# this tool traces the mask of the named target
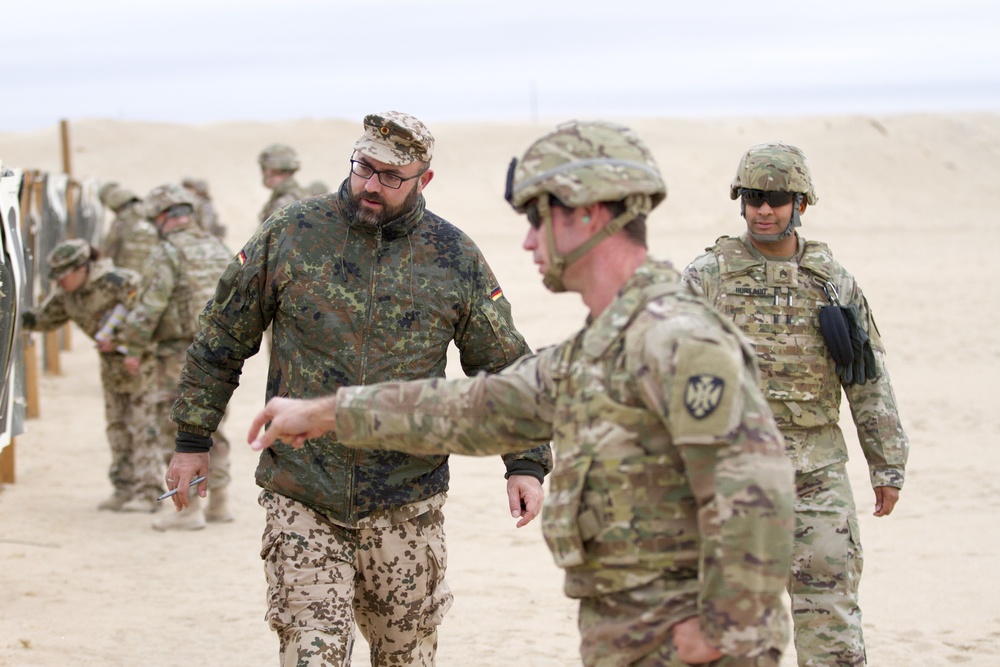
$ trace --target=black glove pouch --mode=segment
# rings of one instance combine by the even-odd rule
[[[840,367],[850,367],[854,362],[854,351],[847,317],[840,306],[830,305],[821,308],[819,312],[819,320],[821,332],[832,357],[836,364],[839,372]]]

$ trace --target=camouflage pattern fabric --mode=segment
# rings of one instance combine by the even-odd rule
[[[865,664],[860,613],[857,607],[857,583],[863,563],[853,497],[841,469],[849,456],[839,420],[842,393],[847,396],[873,486],[903,487],[908,447],[885,362],[885,350],[864,295],[853,277],[833,258],[827,245],[799,238],[797,255],[787,262],[763,257],[744,234],[741,238],[722,237],[685,270],[685,280],[703,290],[709,301],[734,321],[756,346],[761,372],[761,385],[784,436],[787,452],[796,468],[799,506],[796,516],[795,568],[790,586],[800,664],[835,665]],[[842,386],[819,328],[819,308],[830,304],[822,286],[826,281],[834,285],[844,305],[855,305],[873,345],[880,377],[863,385]],[[815,590],[833,581],[838,584],[820,597]]]
[[[159,449],[162,460],[168,464],[173,451],[178,426],[170,419],[170,411],[177,394],[177,381],[186,357],[186,351],[198,327],[198,316],[214,292],[219,278],[229,262],[230,251],[216,238],[190,223],[167,234],[150,257],[148,270],[134,305],[127,318],[122,336],[129,351],[147,350],[156,356],[156,381],[155,402],[159,436]],[[229,443],[221,433],[215,438],[221,446],[213,453],[209,477],[209,488],[220,488],[229,482]]]
[[[443,494],[402,509],[373,513],[352,530],[331,522],[326,516],[290,498],[265,491],[259,497],[267,516],[261,552],[268,584],[268,624],[279,636],[281,666],[294,667],[304,665],[349,666],[356,622],[371,647],[371,665],[375,667],[434,666],[438,627],[454,598],[443,577],[448,563],[444,535]]]
[[[741,159],[736,174],[730,188],[730,197],[734,200],[740,196],[739,190],[742,188],[766,191],[778,191],[804,194],[808,205],[815,205],[818,201],[805,156],[800,148],[779,142],[768,142],[752,146]]]
[[[588,667],[688,667],[689,663],[683,662],[676,656],[672,640],[672,625],[684,619],[679,613],[697,604],[697,579],[684,582],[662,579],[638,588],[582,599],[580,603],[579,618],[582,663]],[[753,657],[737,656],[725,656],[710,663],[711,667],[777,667],[780,662],[781,650],[769,649]]]
[[[278,210],[295,202],[306,197],[306,193],[298,184],[293,177],[289,178],[276,185],[272,190],[271,195],[261,211],[259,218],[262,224]]]
[[[238,381],[243,361],[258,352],[265,328],[273,331],[267,396],[305,397],[331,394],[340,386],[445,375],[448,346],[454,341],[466,374],[498,371],[530,350],[512,323],[510,307],[479,248],[460,230],[427,210],[421,195],[412,211],[379,227],[353,221],[345,180],[338,193],[302,200],[278,211],[245,245],[225,273],[188,355],[172,417],[182,431],[211,436]],[[280,445],[262,453],[255,478],[261,487],[295,499],[323,513],[339,524],[352,526],[372,512],[405,505],[446,491],[449,477],[446,457],[417,457],[395,452],[361,452],[343,447],[330,436],[309,440],[301,451]],[[525,462],[534,464],[540,474],[550,467],[548,447],[504,458],[509,470]]]
[[[141,357],[139,374],[133,376],[125,368],[123,354],[113,353],[100,353],[101,379],[105,402],[106,432],[112,453],[112,463],[108,474],[117,494],[125,500],[135,497],[151,499],[163,492],[163,465],[157,449],[157,423],[152,399],[156,366],[150,354]],[[56,288],[37,309],[25,313],[21,321],[26,328],[34,330],[53,330],[72,320],[87,335],[93,339],[106,317],[117,304],[129,306],[133,303],[140,284],[141,276],[131,271],[113,266],[110,260],[100,260],[90,264],[86,283],[71,293]]]
[[[368,114],[363,120],[364,133],[355,144],[354,149],[377,160],[393,166],[401,166],[418,161],[429,162],[433,159],[434,139],[428,128],[418,119],[408,114],[395,111]]]
[[[159,244],[160,238],[154,226],[142,216],[141,202],[137,201],[126,205],[119,210],[111,224],[101,253],[117,266],[135,271],[141,274],[148,268],[148,259]]]
[[[220,223],[217,212],[213,203],[209,198],[199,193],[192,193],[195,200],[194,213],[195,222],[200,228],[218,238],[223,239],[226,232],[226,227]]]
[[[142,288],[124,326],[123,337],[129,350],[152,349],[161,357],[175,350],[185,350],[199,327],[198,317],[210,298],[221,275],[228,264],[230,252],[217,238],[194,226],[192,222],[167,234],[150,257]]]
[[[557,460],[543,511],[543,532],[557,564],[566,569],[565,594],[589,604],[611,603],[614,594],[662,586],[662,604],[637,611],[629,622],[654,624],[698,615],[707,639],[729,655],[759,656],[785,647],[789,632],[781,598],[788,576],[792,534],[793,475],[779,433],[757,385],[754,353],[733,326],[680,284],[678,273],[668,264],[649,260],[640,267],[610,306],[569,341],[519,361],[497,375],[447,381],[437,380],[340,389],[337,394],[337,435],[345,445],[432,454],[449,452],[477,455],[512,451],[551,439]],[[603,652],[619,660],[602,664],[625,664],[621,647],[610,642],[584,654],[589,665]],[[645,640],[629,659],[658,650],[662,636]]]
[[[643,212],[651,210],[666,198],[666,187],[652,153],[631,129],[611,123],[573,121],[560,125],[557,129],[534,142],[514,167],[508,201],[516,211],[523,214],[528,203],[543,195],[552,195],[569,207],[583,206],[595,202],[619,201],[639,195],[648,195],[649,203]]]

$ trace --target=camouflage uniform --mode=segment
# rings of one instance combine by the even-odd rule
[[[797,253],[789,259],[767,258],[755,248],[746,232],[741,238],[722,237],[685,270],[685,281],[702,288],[708,300],[727,316],[754,342],[761,372],[761,386],[783,435],[787,452],[795,467],[797,488],[795,546],[789,584],[799,665],[864,665],[865,657],[858,589],[863,563],[856,508],[846,469],[848,453],[839,422],[842,390],[847,395],[873,487],[902,487],[908,447],[884,359],[884,349],[867,302],[854,277],[837,262],[825,244],[797,237]],[[830,303],[823,284],[833,284],[842,304],[856,306],[862,327],[870,338],[879,371],[876,380],[843,386],[819,326],[819,310]],[[815,202],[811,182],[795,188]]]
[[[244,360],[258,352],[265,328],[273,330],[267,395],[307,397],[331,393],[341,386],[392,380],[444,376],[448,346],[454,341],[465,373],[496,372],[530,351],[512,323],[510,307],[479,248],[459,229],[425,209],[423,194],[403,216],[377,225],[355,221],[348,179],[335,193],[294,202],[271,215],[228,267],[188,356],[173,417],[182,433],[210,436],[237,383]],[[267,517],[261,553],[269,583],[269,623],[279,636],[282,665],[349,665],[356,620],[370,645],[372,666],[433,664],[438,625],[453,599],[444,580],[445,560],[442,506],[449,481],[448,457],[350,450],[329,436],[308,441],[302,450],[278,446],[262,453],[256,475]],[[429,160],[430,135],[416,118],[391,113],[366,117],[365,124],[378,123],[388,137],[408,137],[413,143],[394,164],[412,163],[417,146],[428,150],[420,159]],[[551,465],[547,446],[504,458],[508,474],[531,474],[541,479]]]
[[[686,287],[670,265],[646,257],[644,218],[667,194],[652,154],[630,129],[611,124],[571,122],[535,142],[509,171],[507,198],[516,211],[526,213],[535,231],[528,238],[548,238],[544,282],[552,291],[565,291],[565,269],[590,252],[601,253],[605,239],[618,261],[640,262],[607,306],[593,308],[586,327],[564,343],[524,359],[495,376],[341,389],[337,394],[336,431],[345,444],[426,454],[507,452],[551,440],[557,463],[543,510],[543,532],[557,564],[566,570],[565,593],[578,600],[583,664],[602,667],[682,665],[671,640],[676,622],[696,618],[704,640],[724,654],[718,665],[776,665],[789,635],[781,599],[789,564],[793,491],[791,466],[783,455],[780,436],[758,388],[753,352],[733,326]],[[571,251],[556,250],[553,203],[572,211],[598,203],[605,221]],[[586,301],[590,288],[576,287]]]
[[[287,179],[283,180],[272,188],[271,196],[260,213],[259,217],[261,225],[277,210],[307,196],[306,191],[298,185],[293,176],[289,175]],[[292,175],[299,167],[299,161],[294,151],[291,147],[281,144],[274,144],[264,149],[259,156],[258,162],[262,170],[270,169],[285,171]]]
[[[218,215],[209,194],[207,182],[203,179],[185,178],[182,182],[183,187],[189,192],[194,200],[194,216],[196,224],[201,228],[221,240],[225,237],[226,227],[219,222]]]
[[[753,656],[746,660],[728,659],[717,664],[776,665],[789,631],[780,598],[787,578],[792,510],[792,475],[778,432],[757,386],[753,352],[733,327],[692,292],[679,286],[679,275],[668,264],[649,260],[631,277],[613,304],[568,341],[521,361],[497,375],[443,382],[435,380],[339,390],[336,419],[338,439],[352,446],[440,454],[448,452],[479,455],[513,451],[551,439],[557,462],[543,513],[543,532],[557,564],[566,570],[565,593],[579,600],[583,660],[585,665],[677,665],[669,634],[674,623],[700,614],[704,634],[725,653]]]
[[[147,269],[147,261],[152,252],[159,243],[159,237],[154,226],[145,219],[140,200],[135,194],[115,183],[111,183],[102,187],[99,193],[101,199],[115,214],[102,248],[102,254],[113,262],[117,266],[141,273]]]
[[[119,352],[100,353],[102,384],[105,404],[106,432],[112,455],[109,477],[114,489],[113,501],[101,507],[120,509],[132,498],[152,501],[163,492],[163,463],[157,447],[157,427],[152,392],[155,382],[155,362],[152,355],[142,355],[137,376],[127,372],[124,365],[124,355]],[[34,330],[53,330],[71,320],[93,339],[114,306],[121,304],[127,307],[132,303],[141,280],[139,275],[126,269],[113,267],[109,259],[90,263],[87,281],[78,289],[68,293],[57,288],[36,310],[25,312],[22,322],[28,328]],[[87,245],[82,241],[71,242]]]
[[[186,352],[198,328],[198,317],[212,293],[231,256],[230,251],[216,238],[191,223],[167,233],[150,258],[142,286],[127,320],[122,336],[129,351],[148,350],[154,354],[157,362],[157,404],[161,456],[168,460],[174,449],[177,427],[170,419],[170,411],[177,394],[177,381],[184,363]],[[217,436],[208,483],[210,491],[227,487],[230,480],[229,442],[219,431]]]

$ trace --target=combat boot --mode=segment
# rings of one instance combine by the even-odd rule
[[[181,530],[200,530],[206,526],[205,513],[201,506],[201,498],[193,494],[189,496],[189,506],[179,512],[171,511],[166,515],[154,520],[152,527],[158,531]]]
[[[129,496],[126,493],[116,492],[98,504],[98,510],[121,511],[123,506],[129,500]]]
[[[228,489],[225,487],[214,489],[210,489],[208,493],[208,505],[205,513],[205,517],[208,522],[214,522],[223,523],[232,522],[235,518],[229,509],[228,504]]]
[[[130,499],[121,505],[119,511],[126,512],[155,513],[159,508],[158,504],[154,499],[138,496]]]

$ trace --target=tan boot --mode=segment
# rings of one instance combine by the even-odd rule
[[[160,506],[154,499],[140,497],[133,497],[119,507],[119,511],[124,512],[156,513]]]
[[[130,498],[122,492],[116,492],[109,497],[99,503],[98,510],[121,511],[122,507]]]
[[[228,489],[224,487],[208,490],[208,506],[204,516],[208,522],[216,522],[223,523],[232,522],[235,518],[228,507]]]
[[[196,530],[203,529],[206,524],[204,511],[201,506],[201,497],[192,494],[188,507],[179,512],[173,511],[153,521],[152,526],[155,530],[161,531],[178,530]]]

